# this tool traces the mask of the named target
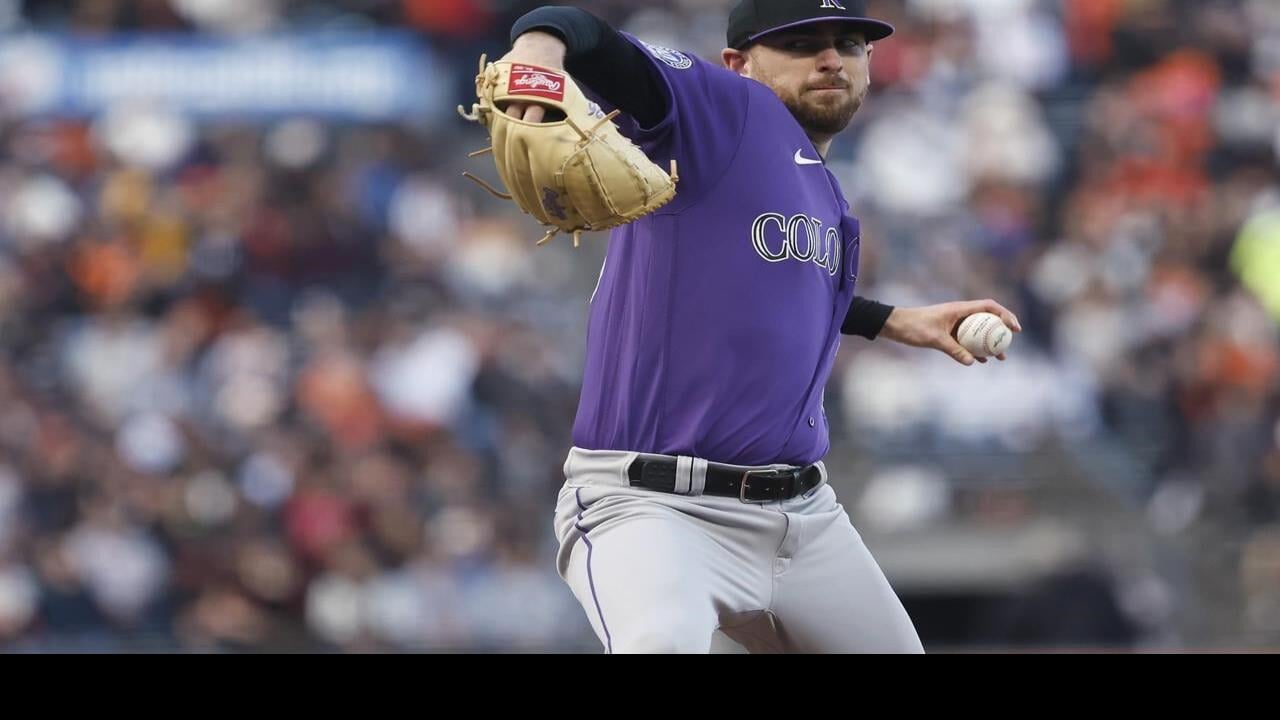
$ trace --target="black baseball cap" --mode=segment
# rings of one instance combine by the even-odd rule
[[[835,21],[846,21],[864,34],[868,42],[886,38],[894,32],[894,27],[885,22],[866,17],[866,0],[741,0],[730,13],[727,37],[728,47],[740,50],[761,37],[780,30],[813,23]]]

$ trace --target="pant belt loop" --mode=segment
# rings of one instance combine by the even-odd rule
[[[827,472],[824,464],[820,461],[814,464],[819,471],[820,476],[820,480],[814,487],[803,493],[803,497],[807,499],[812,496],[825,485],[828,480]]]
[[[706,476],[709,464],[707,460],[703,459],[695,458],[692,465],[692,471],[690,495],[697,496],[703,495],[705,491]]]
[[[681,495],[690,495],[691,494],[693,468],[694,458],[686,456],[678,456],[675,481],[674,492]]]

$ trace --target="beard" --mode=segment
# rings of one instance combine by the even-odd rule
[[[846,129],[861,106],[866,95],[865,91],[856,94],[850,87],[844,93],[813,93],[803,89],[799,95],[778,93],[781,100],[804,130],[811,134],[835,136]]]

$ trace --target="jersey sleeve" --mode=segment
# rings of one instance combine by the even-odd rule
[[[622,134],[632,140],[656,163],[665,167],[673,159],[678,162],[680,181],[676,199],[665,209],[672,212],[695,201],[724,175],[737,155],[746,126],[750,102],[750,81],[691,54],[645,43],[628,33],[620,34],[640,48],[660,79],[659,86],[664,94],[666,113],[659,122],[646,128],[627,114],[619,115],[617,122]],[[606,111],[614,108],[597,96],[592,96]]]

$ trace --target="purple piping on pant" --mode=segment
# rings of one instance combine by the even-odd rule
[[[575,499],[580,509],[575,526],[583,535],[583,540],[588,548],[587,569],[589,584],[596,609],[606,637],[607,654],[612,654],[612,645],[611,636],[604,618],[596,590],[591,565],[593,550],[593,545],[587,537],[588,530],[581,526],[582,514],[586,509],[580,498],[581,488],[575,491]]]

